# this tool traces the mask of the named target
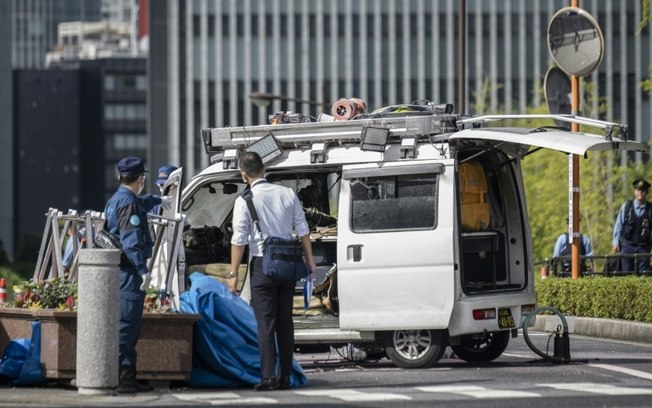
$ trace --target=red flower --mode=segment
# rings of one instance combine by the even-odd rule
[[[65,303],[70,310],[74,310],[73,309],[75,305],[75,300],[74,296],[70,295],[67,298]]]

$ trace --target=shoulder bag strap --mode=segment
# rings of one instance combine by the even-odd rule
[[[252,200],[253,194],[250,188],[242,193],[242,197],[245,201],[249,210],[252,220],[259,234],[261,239],[263,239],[263,234],[259,224],[259,218],[256,210]]]

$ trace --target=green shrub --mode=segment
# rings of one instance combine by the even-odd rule
[[[537,305],[554,307],[565,314],[581,317],[592,317],[622,319],[643,322],[652,322],[652,278],[646,277],[626,276],[628,277],[586,277],[575,280],[568,278],[549,277],[545,279],[537,279],[535,283]]]

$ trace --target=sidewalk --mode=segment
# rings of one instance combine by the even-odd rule
[[[564,316],[567,322],[569,333],[579,335],[591,337],[633,342],[649,344],[652,344],[652,323],[642,323],[623,320],[584,317]],[[557,326],[561,324],[561,320],[558,316],[552,315],[538,315],[533,329],[540,331],[555,331]]]
[[[99,407],[129,407],[158,405],[159,406],[167,406],[182,405],[182,402],[172,396],[169,389],[158,389],[151,393],[139,394],[132,396],[86,396],[78,394],[76,389],[59,386],[55,384],[41,387],[0,387],[0,407],[88,407],[92,406]]]

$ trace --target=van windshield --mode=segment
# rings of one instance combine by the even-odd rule
[[[209,182],[202,184],[184,204],[183,210],[187,217],[185,223],[194,226],[214,225],[219,226],[223,225],[225,221],[232,211],[235,200],[247,186],[241,181],[239,182]]]

